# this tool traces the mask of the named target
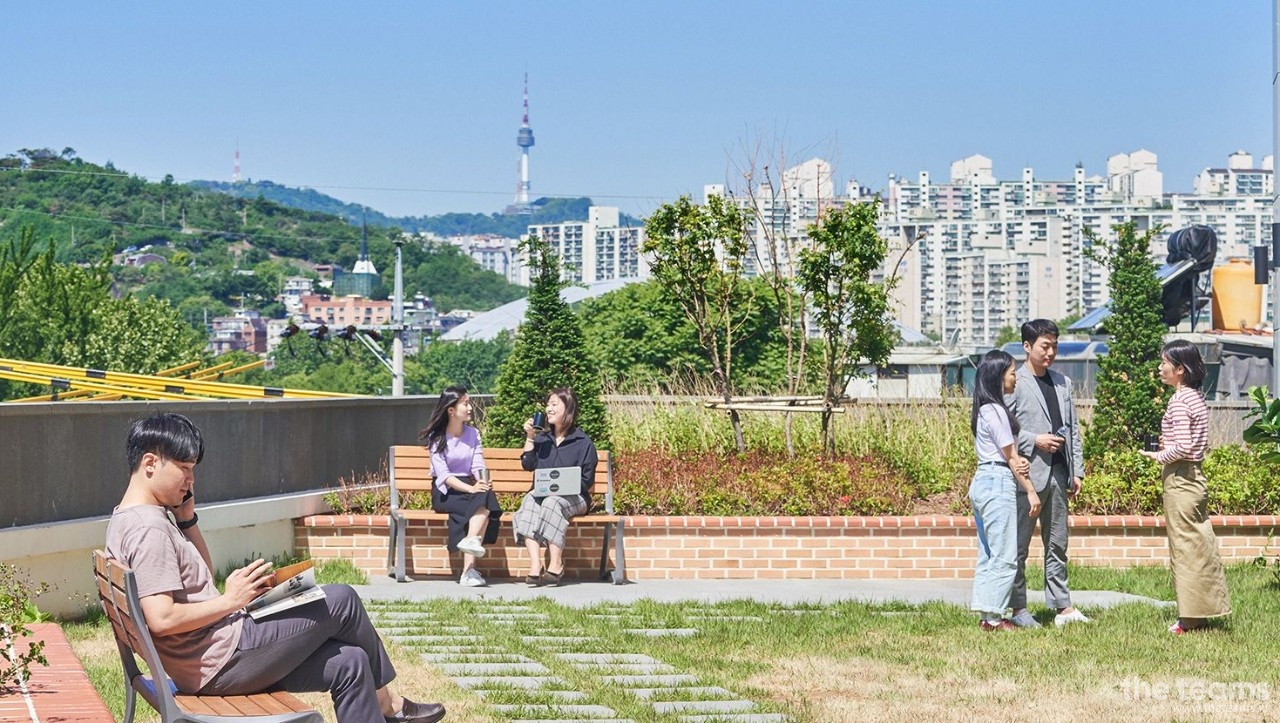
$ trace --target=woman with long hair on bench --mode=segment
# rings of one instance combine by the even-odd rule
[[[528,471],[569,467],[581,468],[581,494],[572,495],[549,494],[537,497],[532,489],[526,494],[512,519],[517,543],[523,542],[529,554],[529,573],[525,581],[529,586],[559,585],[564,573],[563,553],[566,542],[566,531],[571,518],[585,514],[591,506],[590,490],[595,478],[598,455],[594,442],[576,425],[577,399],[571,388],[563,387],[554,390],[548,395],[545,408],[546,430],[536,430],[532,417],[523,424],[526,437],[521,458],[522,468]],[[544,568],[543,547],[548,549],[549,558]]]
[[[432,415],[419,437],[431,453],[431,467],[435,482],[432,491],[432,504],[434,511],[449,514],[447,550],[463,552],[463,571],[458,582],[467,587],[485,586],[487,582],[475,567],[477,558],[485,556],[485,546],[496,542],[500,524],[501,508],[489,482],[479,432],[471,423],[472,407],[465,386],[449,386],[442,392]]]

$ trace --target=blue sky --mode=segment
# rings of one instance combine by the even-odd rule
[[[396,215],[500,210],[514,198],[522,74],[530,74],[532,195],[587,195],[635,215],[724,179],[755,145],[781,146],[796,161],[820,154],[836,164],[837,179],[882,189],[889,173],[947,178],[951,161],[979,152],[991,158],[999,178],[1016,178],[1028,164],[1040,178],[1068,178],[1076,161],[1102,175],[1108,155],[1145,148],[1158,154],[1166,191],[1190,190],[1194,174],[1241,148],[1261,158],[1271,152],[1271,3],[1255,0],[1216,3],[1185,0],[922,2],[545,2],[138,2],[120,3],[11,0],[0,5],[0,100],[0,155],[25,147],[74,147],[84,158],[149,177],[229,180],[237,142],[245,177],[313,188]]]

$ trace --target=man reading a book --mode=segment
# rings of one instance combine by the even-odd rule
[[[240,695],[280,689],[292,692],[329,691],[340,723],[436,722],[446,715],[442,704],[417,704],[394,693],[388,685],[397,675],[357,594],[347,585],[324,585],[325,597],[254,621],[243,608],[271,586],[271,565],[260,559],[229,574],[222,594],[214,586],[211,558],[199,528],[193,493],[195,468],[205,452],[199,429],[185,416],[166,412],[133,422],[125,445],[130,473],[128,489],[107,526],[106,553],[134,571],[143,613],[161,659],[178,689],[189,694]]]

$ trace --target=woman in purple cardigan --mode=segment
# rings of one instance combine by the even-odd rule
[[[444,390],[426,427],[420,432],[420,438],[431,453],[432,474],[435,482],[432,492],[432,506],[435,511],[449,514],[447,550],[463,552],[463,570],[459,583],[470,588],[488,584],[475,567],[476,559],[485,555],[484,545],[496,542],[500,524],[501,508],[488,480],[487,468],[482,453],[482,446],[478,430],[469,424],[472,418],[472,408],[466,389],[460,386],[450,386]]]

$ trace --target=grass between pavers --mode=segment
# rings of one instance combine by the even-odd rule
[[[505,626],[476,614],[493,611],[495,602],[438,600],[421,603],[370,603],[371,612],[410,611],[431,615],[431,622],[394,623],[422,635],[441,625],[465,626],[485,644],[537,660],[568,683],[552,689],[579,690],[589,697],[577,703],[604,705],[639,723],[677,720],[677,715],[658,715],[640,699],[602,680],[602,670],[578,668],[556,657],[554,652],[641,653],[674,667],[675,673],[696,675],[700,687],[718,686],[760,704],[763,711],[784,713],[799,722],[1053,719],[1064,720],[1277,720],[1275,701],[1280,693],[1280,590],[1269,570],[1246,565],[1227,570],[1235,615],[1222,629],[1175,638],[1164,631],[1176,612],[1139,603],[1089,612],[1095,623],[1054,629],[1050,611],[1033,608],[1046,629],[994,634],[980,632],[974,615],[956,606],[842,603],[788,608],[745,601],[711,605],[642,602],[627,606],[604,604],[584,610],[563,607],[544,597],[527,605],[548,620],[519,620]],[[452,709],[448,720],[496,723],[516,717],[489,709],[488,703],[554,703],[550,696],[508,690],[485,701],[456,685],[416,654],[432,649],[391,643],[390,651],[401,677],[396,685],[412,698],[443,701]],[[1166,600],[1173,599],[1167,568],[1110,569],[1072,568],[1072,589],[1115,590]],[[119,717],[120,675],[109,630],[101,622],[68,632],[104,698]],[[691,638],[649,638],[622,633],[623,627],[695,627],[702,632]],[[588,635],[596,640],[554,647],[524,642],[520,635]],[[327,711],[326,695],[304,696]],[[621,620],[602,620],[591,615],[621,616]],[[1030,570],[1029,580],[1040,580],[1039,570]]]

